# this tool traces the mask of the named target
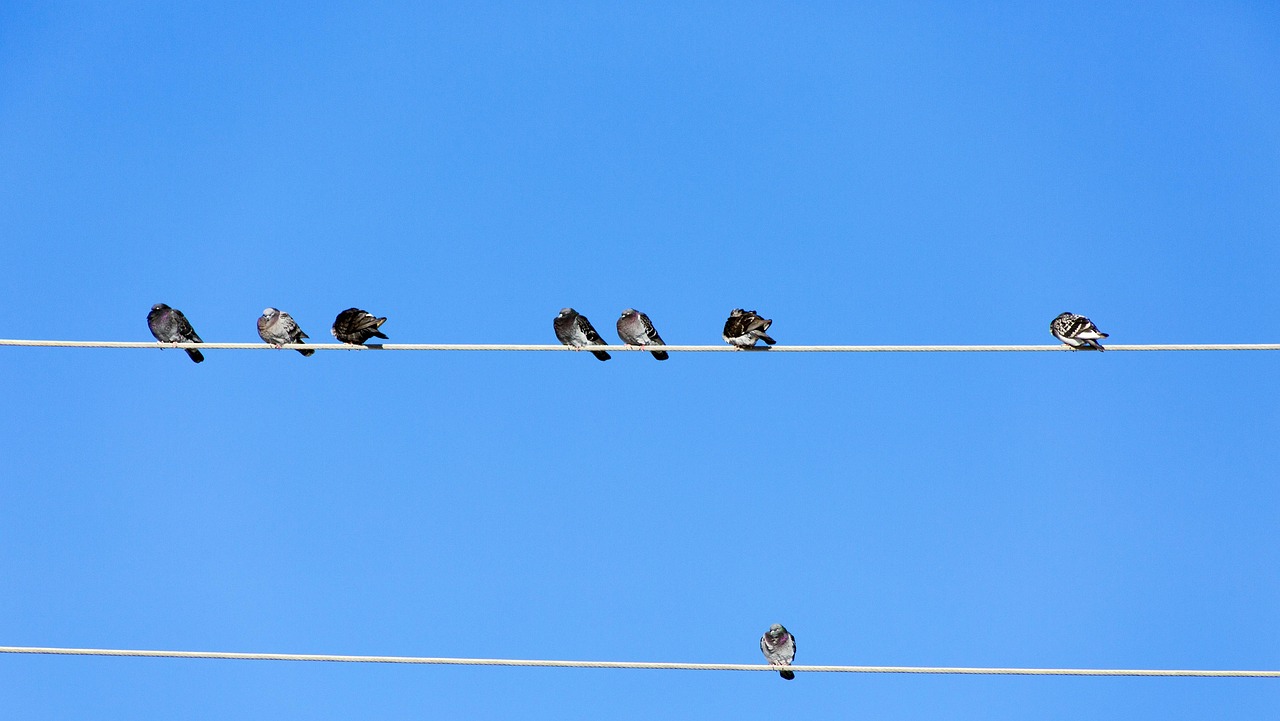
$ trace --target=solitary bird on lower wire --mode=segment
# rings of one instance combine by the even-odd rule
[[[725,324],[722,336],[726,342],[740,349],[754,346],[757,340],[762,340],[768,345],[773,345],[777,342],[765,333],[770,326],[773,320],[761,318],[754,309],[749,311],[738,308],[734,308]]]
[[[1103,351],[1103,346],[1097,341],[1107,338],[1108,334],[1101,332],[1091,320],[1086,317],[1068,312],[1064,312],[1057,316],[1051,323],[1050,329],[1052,334],[1061,341],[1074,349],[1085,348],[1090,348]]]
[[[264,341],[279,348],[284,344],[293,343],[302,343],[302,339],[310,337],[303,332],[293,318],[287,313],[268,306],[257,320],[258,333]],[[311,349],[297,349],[299,353],[306,357],[312,355],[316,352]]]
[[[664,345],[663,341],[657,332],[646,314],[631,308],[623,311],[616,324],[618,335],[625,345],[644,346]],[[660,361],[668,360],[669,354],[664,351],[651,351],[652,355]]]
[[[154,337],[162,343],[171,343],[186,342],[203,343],[202,339],[198,336],[185,316],[181,311],[162,303],[158,303],[152,306],[147,318],[149,328]],[[197,349],[184,349],[194,363],[201,363],[204,359],[204,355]]]
[[[563,308],[556,317],[553,324],[556,336],[562,344],[577,349],[581,349],[588,346],[602,346],[607,344],[599,335],[588,319],[571,308]],[[611,357],[607,352],[592,350],[593,355],[600,361],[608,361]]]
[[[796,640],[781,624],[772,624],[769,629],[762,637],[760,641],[761,651],[771,665],[780,666],[790,666],[796,653]],[[792,680],[796,677],[791,670],[779,670],[781,677],[786,680]]]
[[[365,343],[371,338],[376,337],[385,340],[389,338],[378,329],[387,321],[386,317],[378,318],[364,310],[352,307],[339,313],[330,331],[339,341],[354,345],[361,345]]]

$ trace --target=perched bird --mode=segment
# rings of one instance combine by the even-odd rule
[[[762,637],[760,641],[761,651],[771,665],[780,666],[790,666],[796,653],[796,640],[781,624],[772,624],[769,629]],[[788,670],[778,671],[784,680],[792,680],[796,677],[794,673]]]
[[[1062,342],[1073,348],[1092,348],[1102,351],[1104,347],[1097,341],[1107,338],[1108,334],[1101,332],[1088,318],[1068,312],[1064,312],[1056,317],[1051,323],[1051,333]]]
[[[768,345],[774,345],[776,341],[765,333],[770,326],[773,320],[761,318],[754,310],[748,311],[739,308],[732,310],[724,326],[723,339],[727,342],[739,348],[744,348],[754,346],[757,340],[762,340]]]
[[[300,343],[309,336],[303,332],[292,317],[287,313],[268,306],[257,320],[258,333],[264,341],[277,347],[287,343]],[[313,355],[315,351],[310,349],[297,349],[304,356]]]
[[[388,339],[379,329],[387,321],[386,317],[378,318],[364,310],[352,307],[338,314],[331,329],[331,333],[341,342],[360,346],[373,337]]]
[[[557,337],[564,345],[577,349],[587,346],[608,344],[599,335],[586,317],[581,315],[571,308],[562,308],[554,321],[554,329]],[[591,351],[599,361],[606,361],[610,359],[610,355],[603,351]]]
[[[165,343],[191,342],[202,343],[202,339],[198,336],[182,312],[162,303],[158,303],[152,306],[147,318],[149,328],[154,337],[159,341]],[[195,349],[185,349],[190,358],[196,363],[202,362],[204,357],[200,351]]]
[[[631,308],[623,311],[616,324],[618,335],[624,344],[639,346],[664,345],[663,341],[656,331],[649,318],[646,314]],[[652,355],[659,361],[668,360],[669,354],[663,351],[651,351]]]

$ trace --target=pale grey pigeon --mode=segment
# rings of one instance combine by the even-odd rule
[[[776,341],[765,333],[770,326],[773,320],[760,317],[754,310],[749,311],[737,308],[732,310],[725,324],[722,337],[726,342],[739,348],[753,347],[758,340],[762,340],[768,345],[774,345]]]
[[[354,307],[345,310],[338,314],[331,329],[331,333],[341,342],[360,346],[373,337],[388,339],[379,329],[386,321],[386,317],[377,318],[366,311]]]
[[[663,341],[656,331],[649,318],[646,314],[631,308],[623,311],[616,324],[618,334],[623,343],[629,345],[641,346],[664,345]],[[669,353],[662,351],[651,351],[653,357],[660,361],[668,359]]]
[[[796,653],[796,640],[781,624],[772,624],[767,632],[761,637],[760,644],[761,651],[771,665],[780,666],[790,666]],[[782,678],[788,680],[792,680],[796,677],[793,672],[788,670],[779,671]]]
[[[607,344],[599,335],[586,317],[581,315],[571,308],[563,308],[556,317],[553,324],[556,335],[562,344],[576,349],[580,349],[586,346],[599,346]],[[606,361],[610,359],[610,355],[603,351],[591,351],[599,361]]]
[[[154,337],[162,343],[171,343],[186,342],[203,343],[202,339],[198,336],[185,316],[180,310],[174,309],[163,303],[159,303],[152,306],[147,318],[149,328]],[[185,349],[190,358],[196,363],[202,362],[205,356],[197,349]]]
[[[290,343],[300,343],[309,336],[303,332],[292,317],[288,313],[268,306],[257,320],[258,333],[264,341],[277,347]],[[313,355],[315,351],[310,349],[297,349],[304,356]]]
[[[1107,338],[1108,334],[1102,332],[1086,317],[1068,312],[1064,312],[1057,316],[1051,323],[1051,333],[1062,342],[1073,348],[1092,348],[1101,351],[1105,349],[1098,341]]]

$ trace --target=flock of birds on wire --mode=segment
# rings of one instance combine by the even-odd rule
[[[552,322],[556,336],[563,345],[578,349],[589,349],[598,360],[606,361],[611,358],[607,351],[595,349],[607,345],[586,317],[571,308],[563,308]],[[777,342],[766,333],[773,320],[760,317],[755,310],[733,309],[725,323],[722,337],[726,342],[740,349],[754,347],[759,340],[771,346]],[[332,325],[331,332],[339,341],[360,346],[373,338],[389,339],[379,330],[388,318],[375,316],[364,310],[352,307],[340,312]],[[162,343],[203,342],[181,311],[162,303],[152,306],[147,318],[151,333]],[[1104,350],[1099,341],[1108,337],[1086,317],[1064,311],[1051,322],[1050,329],[1054,336],[1072,348]],[[274,308],[266,308],[257,320],[257,329],[262,340],[278,348],[285,344],[301,343],[307,336],[289,314]],[[618,318],[616,326],[620,339],[629,346],[654,347],[665,345],[648,316],[629,307]],[[790,666],[796,654],[796,638],[781,624],[772,624],[760,639],[760,648],[770,665],[781,667]],[[199,363],[205,359],[198,349],[184,349],[194,362]],[[783,679],[792,680],[796,675],[785,668],[778,671]],[[662,350],[651,350],[659,362],[670,357]],[[304,356],[311,356],[316,351],[309,349],[296,349]]]
[[[611,359],[608,351],[595,349],[607,345],[587,318],[571,308],[563,308],[553,321],[555,335],[561,343],[576,350],[588,349],[600,361]],[[762,317],[754,310],[734,308],[726,321],[722,335],[723,340],[738,349],[754,348],[760,340],[770,347],[777,342],[766,333],[773,321]],[[341,342],[353,345],[365,345],[371,338],[389,339],[379,328],[388,320],[353,306],[339,313],[331,328],[331,334]],[[149,329],[155,338],[162,343],[203,343],[183,312],[160,302],[152,307],[147,317]],[[1049,324],[1052,335],[1073,349],[1105,350],[1099,341],[1108,337],[1087,317],[1064,311]],[[278,348],[286,344],[301,344],[308,336],[287,312],[268,306],[257,320],[257,331],[263,341]],[[648,316],[634,308],[626,308],[616,322],[617,333],[625,345],[645,348],[665,345]],[[196,364],[205,359],[198,349],[184,349]],[[658,361],[668,360],[669,354],[661,350],[650,350]],[[313,349],[296,349],[304,356],[314,355]]]

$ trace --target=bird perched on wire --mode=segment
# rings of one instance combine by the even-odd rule
[[[152,306],[147,318],[149,328],[154,337],[159,341],[165,343],[191,342],[202,343],[202,339],[198,336],[185,316],[181,311],[162,303],[158,303]],[[194,363],[201,363],[204,359],[204,355],[197,349],[184,349]]]
[[[556,336],[562,344],[577,349],[581,349],[587,346],[602,346],[607,344],[599,335],[588,319],[571,308],[563,308],[556,317],[553,323]],[[593,355],[600,361],[607,361],[611,357],[606,351],[592,351]]]
[[[761,318],[754,309],[749,311],[737,308],[732,310],[725,324],[722,337],[726,342],[739,348],[745,348],[754,346],[757,340],[762,340],[768,345],[774,345],[776,341],[765,333],[770,326],[773,320]]]
[[[780,666],[790,666],[796,653],[796,640],[781,624],[772,624],[767,632],[761,637],[760,644],[761,651],[771,665]],[[788,670],[779,670],[781,677],[786,680],[792,680],[796,677],[793,672]]]
[[[354,345],[362,345],[372,338],[389,339],[379,329],[387,321],[386,317],[378,318],[364,310],[352,307],[339,313],[330,331],[339,341]]]
[[[292,317],[288,313],[268,306],[257,320],[258,333],[264,341],[279,348],[284,344],[293,343],[302,343],[302,339],[310,337],[303,332]],[[313,355],[315,351],[310,349],[297,349],[299,353],[305,356]]]
[[[663,341],[657,332],[646,314],[629,307],[623,311],[616,324],[618,335],[624,344],[638,346],[664,345]],[[660,361],[668,360],[669,354],[664,351],[651,351],[653,357]]]
[[[1107,338],[1108,334],[1101,332],[1091,320],[1086,317],[1068,312],[1064,312],[1057,316],[1051,323],[1050,328],[1053,335],[1061,341],[1074,349],[1085,348],[1091,348],[1103,351],[1103,346],[1097,341]]]

